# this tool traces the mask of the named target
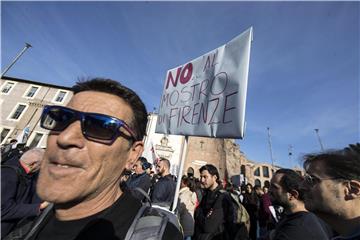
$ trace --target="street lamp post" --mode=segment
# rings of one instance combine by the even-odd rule
[[[26,44],[24,48],[22,50],[14,59],[10,65],[1,73],[1,77],[3,77],[5,74],[16,62],[23,54],[25,51],[31,47],[33,47],[28,43],[24,43]]]
[[[315,131],[320,145],[321,149],[321,151],[324,151],[324,147],[321,140],[319,133],[319,129],[314,129],[314,131]]]
[[[274,161],[272,147],[271,140],[270,129],[271,128],[267,127],[268,135],[268,140],[270,152],[270,154],[272,166],[273,169],[271,170],[274,170]]]

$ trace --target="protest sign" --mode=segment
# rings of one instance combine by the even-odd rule
[[[234,138],[243,138],[244,134],[245,114],[246,98],[249,66],[250,50],[252,38],[252,28],[250,28],[226,44],[208,53],[185,64],[170,70],[167,72],[159,109],[159,113],[155,132],[159,133],[192,136],[225,137]]]

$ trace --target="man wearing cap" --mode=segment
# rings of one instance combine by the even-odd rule
[[[144,195],[138,191],[134,189],[138,188],[143,189],[145,193],[148,193],[151,184],[151,180],[149,175],[146,172],[147,169],[151,168],[151,164],[147,161],[147,159],[143,157],[139,157],[139,159],[134,163],[133,168],[134,174],[132,174],[126,183],[128,188],[137,199],[142,200],[144,199]]]

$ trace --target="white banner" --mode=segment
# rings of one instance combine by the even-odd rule
[[[159,133],[179,135],[236,138],[244,138],[245,113],[246,99],[251,42],[252,40],[252,27],[247,30],[226,44],[190,62],[168,71],[166,77],[163,92],[161,99],[155,133]]]

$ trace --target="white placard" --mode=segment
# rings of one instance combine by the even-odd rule
[[[243,138],[244,134],[246,98],[249,66],[250,52],[252,37],[252,27],[247,30],[226,44],[212,51],[185,64],[170,70],[167,72],[159,109],[159,113],[155,132],[159,133],[192,136],[199,136],[237,138]]]

